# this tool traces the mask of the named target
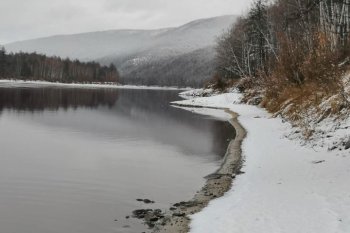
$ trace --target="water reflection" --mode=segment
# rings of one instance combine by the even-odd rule
[[[99,140],[125,140],[145,138],[171,145],[175,145],[187,154],[217,155],[216,159],[220,159],[226,151],[227,140],[234,137],[234,132],[229,123],[205,118],[183,110],[174,108],[169,105],[170,101],[179,100],[178,91],[103,89],[43,87],[27,88],[12,88],[0,87],[0,113],[5,109],[14,111],[18,114],[35,113],[46,113],[38,114],[34,117],[25,119],[47,127],[63,129],[75,132],[80,132],[94,136]],[[213,141],[208,144],[208,137]],[[95,108],[98,111],[90,111]]]
[[[1,112],[4,108],[18,110],[25,110],[32,111],[55,110],[73,108],[84,107],[95,108],[99,106],[105,106],[112,107],[116,102],[118,98],[118,92],[108,89],[84,89],[62,88],[0,88],[0,110]]]

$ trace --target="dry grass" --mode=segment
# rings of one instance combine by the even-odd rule
[[[315,33],[314,46],[311,50],[305,50],[295,43],[284,38],[280,42],[282,49],[272,71],[268,74],[261,74],[259,79],[247,80],[242,83],[245,88],[245,101],[247,102],[257,96],[262,96],[261,106],[266,108],[270,112],[276,115],[280,115],[295,125],[303,129],[305,138],[311,137],[313,131],[309,121],[321,121],[329,116],[336,117],[350,112],[349,94],[346,90],[348,84],[343,81],[344,73],[349,67],[339,65],[341,58],[337,52],[330,50],[329,43],[323,35]]]
[[[276,98],[276,95],[271,96],[265,95],[261,104],[261,106],[265,108],[276,116],[279,115],[301,129],[304,136],[307,139],[313,135],[313,125],[318,124],[328,117],[337,118],[345,118],[349,116],[350,112],[349,98],[344,98],[344,95],[340,93],[341,88],[337,89],[329,89],[325,90],[315,83],[304,84],[302,87],[292,87],[283,89]],[[346,93],[345,96],[349,97],[350,93]]]
[[[222,79],[219,75],[215,75],[213,79],[207,83],[205,84],[205,88],[213,88],[213,89],[221,92],[225,92],[229,89],[233,87],[237,86],[238,80],[232,80]]]

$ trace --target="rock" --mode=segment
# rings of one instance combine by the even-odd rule
[[[149,221],[154,222],[158,221],[160,219],[157,217],[153,217],[149,219]]]
[[[156,203],[154,201],[147,199],[135,199],[139,202],[144,202],[146,204],[150,204],[153,203],[151,204]]]
[[[320,160],[318,161],[314,161],[311,163],[316,164],[324,163],[326,161],[324,160]]]
[[[262,97],[256,97],[252,98],[249,102],[249,104],[254,105],[259,105],[262,101]]]
[[[157,225],[155,224],[159,224],[160,219],[164,219],[165,217],[161,210],[159,209],[151,210],[153,209],[137,209],[139,210],[135,210],[131,213],[133,213],[133,217],[139,219],[144,219],[144,223],[150,228],[153,228]]]
[[[350,149],[350,138],[348,141],[344,143],[345,149],[346,150]]]
[[[146,204],[155,203],[155,202],[148,199],[144,199],[143,202]]]
[[[205,177],[205,179],[212,180],[216,180],[222,178],[223,175],[221,174],[214,173],[212,174],[211,174]]]
[[[158,216],[162,215],[162,213],[161,209],[155,209],[154,212],[154,214]]]
[[[237,173],[236,171],[236,175],[239,175],[244,174],[246,173],[242,171],[238,171]]]
[[[178,217],[185,217],[186,214],[184,213],[173,213],[173,216]]]
[[[196,206],[199,204],[201,204],[195,201],[189,201],[187,202],[180,202],[173,205],[175,207],[188,207],[188,208]]]
[[[131,213],[133,213],[133,217],[136,218],[141,219],[145,218],[146,214],[152,211],[151,209],[137,209],[139,210],[135,210]]]
[[[177,207],[181,206],[181,203],[176,203],[172,206]]]

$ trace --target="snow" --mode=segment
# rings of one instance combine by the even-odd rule
[[[193,98],[186,101],[178,101],[173,103],[181,103],[185,105],[194,106],[201,106],[217,108],[229,108],[228,103],[237,103],[241,102],[242,97],[240,95],[236,94],[229,93],[225,93],[225,94],[211,96],[210,98],[205,97],[197,98],[193,99]],[[184,92],[179,95],[182,96],[186,93],[188,97],[190,92]]]
[[[181,94],[180,92],[180,96],[185,99],[191,99],[195,97],[212,96],[214,91],[213,89],[205,89],[201,88],[203,89],[194,89],[182,92]]]
[[[258,107],[239,104],[240,94],[234,93],[228,93],[209,97],[205,97],[175,102],[187,106],[201,106],[213,108],[228,108],[239,114],[239,121],[247,131],[247,137],[244,141],[242,147],[245,162],[242,170],[244,174],[238,176],[235,180],[232,188],[224,197],[214,200],[201,212],[192,216],[191,233],[344,233],[350,233],[350,150],[338,150],[330,151],[323,147],[302,146],[298,140],[291,140],[288,136],[293,129],[289,123],[285,123],[281,118],[272,118],[270,114]],[[349,136],[350,130],[337,130],[328,133],[340,138]],[[212,115],[214,110],[201,109],[192,111],[202,114]],[[325,122],[318,127],[324,127],[329,123]],[[346,124],[350,121],[345,120],[342,124]]]
[[[217,119],[224,121],[226,121],[230,119],[231,115],[223,110],[219,111],[217,109],[199,108],[192,108],[175,106],[174,107],[192,112],[192,113],[204,115],[208,116],[212,118]]]
[[[59,35],[48,37],[10,43],[5,45],[6,50],[10,52],[32,52],[43,53],[50,56],[68,57],[72,59],[87,60],[99,60],[105,58],[110,62],[122,59],[144,57],[145,52],[149,54],[149,58],[161,55],[164,56],[169,56],[186,53],[215,44],[217,38],[223,31],[228,29],[237,18],[237,16],[228,15],[205,19],[198,20],[178,27],[152,30],[115,30],[92,32],[69,35]]]
[[[120,85],[112,83],[105,84],[101,83],[91,83],[93,84],[87,83],[86,84],[80,83],[63,83],[55,82],[39,81],[35,81],[13,80],[9,80],[4,79],[0,80],[0,88],[1,86],[12,87],[21,87],[25,86],[30,87],[37,87],[50,86],[59,87],[80,88],[103,88],[124,89],[139,89],[160,90],[187,90],[191,88],[166,87],[158,86],[144,86],[124,85]]]

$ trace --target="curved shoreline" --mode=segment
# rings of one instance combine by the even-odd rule
[[[116,83],[70,83],[54,82],[35,80],[29,80],[9,79],[0,79],[0,85],[3,84],[9,84],[21,86],[22,85],[36,85],[41,87],[45,87],[49,86],[56,87],[78,88],[97,88],[118,89],[136,89],[157,90],[187,90],[190,88],[183,88],[168,86],[155,86],[127,85],[123,85]]]
[[[210,201],[223,196],[232,186],[234,178],[241,173],[241,169],[243,162],[242,150],[241,146],[243,141],[246,136],[247,132],[238,120],[238,114],[228,109],[218,108],[211,108],[214,109],[223,110],[231,115],[232,117],[229,121],[236,131],[236,136],[229,144],[221,166],[216,172],[205,177],[206,178],[206,182],[202,189],[196,193],[194,197],[190,201],[177,203],[172,207],[162,223],[156,226],[153,232],[168,233],[187,233],[190,229],[190,218],[188,216],[199,212],[207,206]],[[188,106],[190,107],[205,108],[201,106]],[[186,106],[177,104],[175,105],[186,107]]]

